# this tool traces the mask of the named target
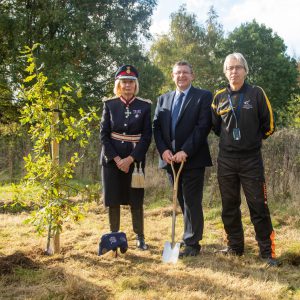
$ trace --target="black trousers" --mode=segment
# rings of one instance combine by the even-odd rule
[[[139,203],[137,204],[139,205],[130,205],[132,220],[132,224],[133,230],[136,235],[140,237],[144,237],[144,212],[143,205]],[[120,205],[116,205],[114,206],[109,206],[108,209],[108,213],[110,229],[113,232],[118,232],[120,229]]]
[[[202,209],[203,188],[205,168],[198,168],[196,169],[191,169],[185,170],[184,168],[179,178],[178,191],[178,200],[183,214],[184,220],[184,227],[183,240],[186,245],[196,246],[199,245],[199,241],[202,240],[204,223],[203,208]],[[173,174],[168,171],[168,177],[173,185]]]
[[[256,235],[256,239],[258,243],[261,257],[265,258],[270,257],[275,257],[274,233],[267,201],[266,188],[264,176],[264,168],[261,153],[247,158],[230,158],[218,157],[218,179],[222,200],[222,218],[228,241],[228,246],[240,253],[244,251],[244,235],[241,217],[241,212],[240,208],[241,202],[240,190],[242,185],[246,198],[247,204],[249,208],[251,221],[253,223]]]

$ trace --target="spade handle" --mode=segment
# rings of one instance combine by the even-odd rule
[[[182,161],[178,171],[176,172],[175,170],[173,161],[171,161],[171,166],[173,174],[173,183],[174,181],[173,188],[173,206],[172,225],[172,248],[174,247],[175,241],[175,233],[176,215],[177,203],[178,185],[179,179],[182,169],[183,169],[184,161]]]

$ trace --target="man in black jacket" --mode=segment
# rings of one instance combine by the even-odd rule
[[[184,216],[184,232],[183,236],[184,248],[180,253],[180,257],[187,256],[195,256],[199,254],[201,246],[199,242],[202,238],[204,221],[203,217],[202,202],[203,186],[205,166],[211,166],[211,159],[208,146],[207,139],[208,134],[211,128],[211,117],[210,106],[212,99],[212,94],[208,91],[196,88],[191,85],[194,75],[191,65],[186,62],[182,61],[176,63],[173,68],[172,78],[176,85],[176,90],[165,94],[159,97],[158,100],[153,123],[154,137],[160,156],[159,167],[166,169],[171,182],[173,182],[172,173],[170,165],[172,160],[175,164],[176,169],[181,161],[186,161],[180,177],[178,191],[178,200]]]
[[[220,252],[227,254],[243,255],[244,251],[244,235],[242,226],[240,205],[241,205],[240,189],[242,185],[246,198],[260,251],[260,256],[265,259],[269,265],[277,265],[275,258],[274,234],[267,201],[263,162],[261,152],[262,139],[268,138],[274,131],[274,120],[270,102],[262,88],[245,83],[245,79],[248,72],[248,64],[241,53],[233,53],[226,57],[223,70],[229,82],[227,87],[217,92],[212,103],[212,112],[213,130],[220,137],[218,163],[218,179],[222,200],[222,218],[228,241],[228,247]]]

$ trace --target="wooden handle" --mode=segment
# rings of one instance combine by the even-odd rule
[[[173,174],[173,182],[174,180],[173,189],[173,207],[172,226],[172,248],[174,247],[175,241],[175,231],[176,217],[177,199],[178,185],[179,179],[184,163],[184,161],[182,161],[179,169],[177,173],[176,174],[173,162],[172,160],[171,162],[171,166]]]

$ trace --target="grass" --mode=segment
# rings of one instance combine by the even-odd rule
[[[106,212],[102,205],[96,202],[91,202],[85,219],[80,224],[68,223],[64,224],[64,230],[61,236],[61,251],[59,255],[47,256],[43,255],[46,241],[46,237],[38,237],[30,225],[24,225],[23,221],[27,218],[29,212],[22,210],[18,212],[4,211],[0,214],[0,299],[163,299],[300,299],[300,278],[299,274],[300,256],[300,228],[294,224],[299,224],[299,215],[290,211],[299,208],[299,203],[291,203],[280,206],[271,204],[272,217],[276,230],[277,253],[282,264],[279,268],[266,269],[264,264],[258,257],[258,249],[248,211],[243,200],[242,209],[246,244],[245,255],[241,257],[225,257],[215,253],[215,249],[220,249],[227,243],[220,216],[221,210],[219,200],[207,206],[209,195],[206,191],[204,195],[205,228],[201,256],[179,260],[176,265],[162,264],[161,259],[164,242],[171,240],[171,191],[161,174],[150,174],[146,196],[145,213],[145,237],[151,249],[143,252],[135,249],[135,236],[132,230],[130,211],[127,206],[121,209],[121,230],[127,233],[129,245],[128,252],[115,258],[109,253],[102,256],[97,256],[98,245],[101,235],[108,231],[108,222]],[[180,241],[183,227],[182,217],[178,209],[176,228],[176,240]],[[2,186],[0,192],[2,203],[11,201],[10,187]]]

